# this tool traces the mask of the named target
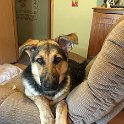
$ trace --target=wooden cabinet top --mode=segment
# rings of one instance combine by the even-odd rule
[[[124,14],[124,8],[111,8],[99,7],[95,7],[93,8],[92,8],[94,12],[104,13],[108,14],[106,13],[113,14],[122,14],[120,15]]]

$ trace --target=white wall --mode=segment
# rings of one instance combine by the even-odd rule
[[[96,7],[97,1],[95,0],[88,0],[86,1],[82,0],[78,0],[79,2],[79,6],[77,7],[72,7],[71,4],[72,0],[54,0],[54,17],[53,34],[53,38],[54,38],[59,35],[64,34],[68,34],[73,32],[77,33],[79,40],[79,45],[76,45],[74,49],[72,50],[76,53],[80,54],[80,55],[85,57],[87,56],[87,52],[89,43],[89,39],[91,26],[92,16],[92,7]]]

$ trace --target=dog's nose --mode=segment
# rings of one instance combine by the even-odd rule
[[[44,88],[49,89],[53,86],[52,85],[51,83],[44,83]]]
[[[46,82],[46,84],[45,82],[43,86],[44,90],[48,91],[46,90],[57,90],[58,86],[56,83],[52,83]]]

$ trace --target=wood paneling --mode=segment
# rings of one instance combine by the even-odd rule
[[[108,124],[124,124],[124,110],[123,110],[113,118]]]
[[[89,43],[88,54],[87,56],[88,58],[93,57],[98,54],[101,49],[102,46],[105,39],[107,35],[110,31],[114,23],[122,16],[121,14],[117,14],[113,13],[114,14],[104,13],[104,11],[105,10],[100,11],[103,12],[103,13],[95,12],[93,12],[93,15],[92,24],[90,36]]]
[[[0,4],[0,64],[7,63],[12,63],[17,61],[17,54],[18,56],[17,47],[17,36],[15,28],[16,28],[15,25],[15,20],[14,1],[12,0],[4,0],[6,1],[1,1]]]
[[[53,28],[54,16],[54,0],[51,0],[51,17],[50,15],[51,21],[49,22],[51,22],[50,26],[50,30],[51,34],[50,38],[53,38]]]

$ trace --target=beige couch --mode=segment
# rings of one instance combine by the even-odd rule
[[[71,92],[67,99],[69,110],[69,115],[71,119],[72,119],[74,124],[90,124],[94,122],[98,123],[99,124],[104,124],[106,123],[114,117],[123,107],[124,109],[124,20],[122,19],[113,29],[110,34],[109,34],[101,51],[97,57],[94,63],[87,67],[88,79],[78,86],[75,90]],[[29,99],[21,92],[23,88],[20,82],[21,82],[20,75],[15,78],[11,80],[4,86],[0,86],[0,124],[40,124],[39,113],[37,108],[33,102]],[[17,89],[12,89],[14,85],[15,85]]]

